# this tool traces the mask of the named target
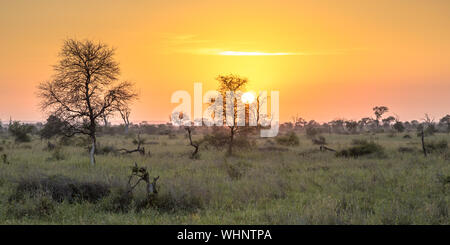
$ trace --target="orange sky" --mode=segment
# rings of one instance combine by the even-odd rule
[[[50,77],[64,38],[71,38],[100,40],[117,48],[117,59],[121,65],[121,78],[136,82],[140,92],[140,100],[133,105],[132,121],[166,121],[175,105],[170,103],[170,95],[177,90],[189,90],[193,96],[193,82],[203,82],[204,91],[217,87],[215,77],[220,74],[235,73],[249,78],[251,89],[280,90],[280,116],[282,121],[288,120],[297,113],[307,119],[325,121],[337,118],[358,119],[372,114],[371,108],[376,105],[386,105],[403,120],[421,119],[426,112],[438,119],[450,112],[450,0],[423,1],[362,1],[262,1],[197,1],[193,0],[177,1],[60,1],[56,0],[22,1],[0,1],[0,119],[7,121],[11,115],[15,120],[42,120],[46,117],[39,111],[35,85]],[[257,52],[264,55],[223,55],[228,54],[256,54],[247,52]]]

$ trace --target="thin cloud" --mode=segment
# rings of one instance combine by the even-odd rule
[[[166,41],[166,53],[179,53],[199,55],[237,56],[310,56],[333,55],[342,55],[351,54],[359,50],[364,50],[360,48],[348,49],[318,50],[297,52],[290,51],[276,52],[275,51],[249,50],[245,47],[250,43],[245,43],[244,47],[242,42],[237,43],[223,42],[217,40],[203,39],[199,38],[197,35],[189,34],[170,34],[166,33],[164,37]]]

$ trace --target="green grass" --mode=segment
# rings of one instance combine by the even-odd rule
[[[369,135],[334,135],[325,135],[329,147],[339,150],[351,147],[353,139],[364,139],[382,146],[385,154],[382,158],[372,157],[344,158],[338,157],[332,152],[320,152],[305,135],[299,135],[299,145],[286,147],[289,151],[260,151],[257,147],[266,145],[269,139],[257,138],[254,150],[237,151],[234,157],[225,157],[225,151],[201,148],[199,159],[189,159],[192,149],[184,135],[177,135],[174,139],[167,136],[143,135],[147,142],[159,142],[143,146],[150,155],[142,156],[138,153],[119,155],[111,153],[97,156],[97,166],[90,166],[87,150],[77,146],[63,146],[55,158],[55,152],[46,150],[47,142],[34,138],[28,143],[15,144],[12,138],[0,142],[1,154],[6,154],[9,164],[0,162],[0,224],[7,224],[449,224],[450,184],[444,181],[450,174],[450,157],[449,150],[430,153],[426,159],[421,152],[420,138],[404,139],[402,134],[391,137],[385,134]],[[138,210],[134,208],[127,212],[113,212],[103,208],[108,202],[108,197],[96,203],[86,202],[55,202],[45,196],[16,203],[7,199],[13,195],[20,180],[45,176],[62,175],[81,182],[97,181],[113,186],[125,185],[134,162],[147,167],[152,177],[160,176],[158,197],[162,202],[157,206]],[[122,148],[134,148],[131,137],[119,136],[103,136],[99,138],[100,144]],[[426,138],[426,141],[438,142],[442,140],[450,141],[449,134],[438,134]],[[141,186],[133,195],[136,200],[145,196],[145,187]],[[412,151],[398,151],[402,147],[417,149]],[[201,135],[195,135],[194,139],[199,139]]]

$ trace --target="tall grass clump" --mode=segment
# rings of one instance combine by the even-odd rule
[[[383,157],[384,155],[384,148],[380,145],[374,142],[369,142],[365,140],[353,140],[352,145],[353,143],[353,146],[346,149],[341,150],[336,153],[336,156],[341,157],[351,157],[356,158],[362,156],[367,156],[369,155],[377,157]]]
[[[281,135],[276,137],[276,140],[278,144],[286,146],[298,146],[299,144],[299,139],[295,132],[291,132],[285,135]]]

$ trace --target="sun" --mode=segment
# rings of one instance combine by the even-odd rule
[[[254,99],[255,101],[255,95],[254,97],[253,93],[249,92],[247,92],[243,94],[241,100],[242,98],[242,102],[245,104],[249,104],[253,103]]]

